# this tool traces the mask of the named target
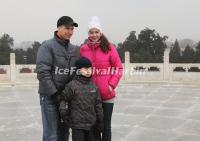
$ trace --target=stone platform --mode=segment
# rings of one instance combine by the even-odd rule
[[[200,141],[200,86],[169,84],[123,84],[118,87],[114,110],[112,123],[113,135],[113,141]],[[0,87],[0,141],[42,141],[42,134],[41,117],[39,99],[37,92],[37,87],[24,86],[8,87]]]

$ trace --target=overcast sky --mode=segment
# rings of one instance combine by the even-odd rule
[[[67,15],[71,16],[79,25],[79,27],[75,29],[74,35],[72,38],[72,43],[79,44],[87,37],[89,19],[94,15],[99,16],[102,22],[103,31],[110,40],[115,43],[122,42],[128,36],[130,31],[134,30],[138,33],[146,27],[155,29],[162,35],[169,35],[169,41],[172,41],[176,38],[180,39],[185,38],[190,38],[196,40],[200,40],[200,0],[53,0],[0,0],[0,35],[7,33],[11,35],[14,39],[16,44],[25,41],[42,41],[52,37],[53,33],[56,29],[56,24],[57,20],[60,16]]]

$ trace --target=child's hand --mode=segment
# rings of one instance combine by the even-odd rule
[[[61,101],[59,106],[59,110],[61,118],[65,123],[68,123],[69,121],[69,116],[68,105],[65,101]]]
[[[100,132],[103,132],[104,128],[104,123],[103,122],[101,123],[96,123],[95,127],[95,131],[96,130]]]

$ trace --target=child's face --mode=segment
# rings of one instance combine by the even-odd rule
[[[92,73],[92,68],[90,67],[88,68],[81,68],[80,71],[81,75],[85,76],[86,77],[91,77]]]

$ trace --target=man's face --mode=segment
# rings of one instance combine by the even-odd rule
[[[74,31],[74,27],[72,26],[65,26],[63,25],[58,27],[58,32],[57,33],[59,37],[65,40],[70,40],[71,36],[72,36]]]

